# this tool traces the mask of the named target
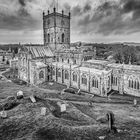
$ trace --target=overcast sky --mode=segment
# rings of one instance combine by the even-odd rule
[[[66,14],[71,11],[72,18],[71,21],[71,42],[81,41],[86,42],[102,42],[106,43],[115,42],[140,42],[140,0],[58,0],[59,3],[58,10],[60,13],[63,8]],[[42,12],[45,11],[47,12],[48,9],[52,10],[54,6],[53,0],[0,0],[0,43],[19,43],[17,42],[26,43],[43,43],[42,16]]]

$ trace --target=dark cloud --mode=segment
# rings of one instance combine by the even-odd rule
[[[92,0],[88,0],[84,3],[77,3],[79,4],[73,6],[66,2],[61,5],[61,9],[65,9],[63,10],[68,11],[70,10],[72,15],[72,22],[71,20],[72,29],[79,32],[84,34],[93,33],[93,32],[99,34],[105,35],[116,34],[127,34],[136,32],[140,32],[140,0],[123,0],[117,1],[111,0],[113,1],[108,1],[106,0],[105,2],[101,1],[101,2],[95,9]],[[9,1],[9,5],[13,4],[14,5],[12,13],[9,9],[8,4],[7,5],[7,9],[4,10],[4,11],[0,9],[0,29],[17,30],[33,30],[42,29],[42,22],[41,11],[53,8],[54,4],[52,0],[46,0],[46,6],[48,6],[46,9],[40,6],[38,11],[36,8],[40,3],[41,6],[41,1],[39,0],[6,0],[6,2]],[[40,14],[40,17],[36,17],[36,14]],[[32,7],[35,5],[35,9]],[[35,12],[31,12],[34,10]],[[41,13],[36,13],[39,12]]]
[[[90,11],[92,11],[87,15],[84,16],[84,14],[79,20],[77,25],[80,27],[80,33],[85,33],[94,32],[100,34],[106,35],[113,34],[127,34],[135,32],[140,32],[140,1],[138,0],[122,0],[121,2],[109,1],[103,3],[97,7],[95,11],[93,11],[90,7]]]
[[[85,6],[77,5],[73,7],[71,7],[72,16],[75,16],[73,17],[85,14],[88,12],[90,12],[92,9],[92,2],[90,0],[86,0],[88,1],[83,5]]]
[[[26,4],[25,0],[18,0],[19,4],[22,6],[26,6]]]
[[[123,0],[123,11],[126,12],[135,11],[140,10],[140,1],[138,0]]]
[[[7,7],[3,7],[3,10],[0,10],[0,29],[13,30],[33,30],[40,29],[41,27],[41,19],[38,19],[32,16],[30,12],[30,9],[28,9],[28,3],[26,2],[31,2],[31,0],[25,1],[27,0],[15,0],[14,2],[16,3],[12,3],[12,1],[9,1],[9,5],[10,4],[14,6],[11,12],[8,6]]]
[[[83,9],[83,11],[84,13],[90,11],[92,9],[91,2],[90,2],[86,3],[86,4]]]

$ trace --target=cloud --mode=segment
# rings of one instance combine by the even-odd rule
[[[0,29],[11,30],[33,30],[40,29],[41,27],[41,19],[38,19],[38,15],[40,14],[42,14],[37,11],[36,12],[36,18],[31,12],[32,8],[30,4],[34,2],[31,0],[13,0],[15,1],[9,0],[5,3],[3,1],[5,0],[0,0],[0,8],[1,6],[0,12],[0,16],[1,20],[0,21]]]
[[[21,6],[25,6],[26,5],[25,0],[18,0],[18,1]]]
[[[94,11],[90,9],[91,12],[89,14],[85,15],[83,14],[82,18],[79,19],[77,23],[77,26],[79,26],[81,31],[79,32],[82,33],[88,33],[92,32],[93,33],[106,35],[115,34],[127,34],[131,33],[140,32],[140,1],[138,0],[122,0],[120,1],[107,1],[100,4]]]
[[[66,0],[61,0],[61,4],[59,0],[59,11],[63,9],[66,15],[70,10],[72,17],[71,22],[71,26],[72,32],[76,32],[76,35],[79,36],[78,34],[82,34],[82,36],[87,36],[89,37],[93,35],[109,36],[116,35],[127,35],[135,33],[140,32],[140,0],[84,0],[70,0],[72,1]],[[42,30],[42,13],[43,11],[47,12],[48,9],[52,12],[54,5],[53,1],[51,0],[0,0],[0,30],[20,31],[33,31]]]

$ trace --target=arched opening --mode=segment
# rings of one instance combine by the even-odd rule
[[[5,59],[5,56],[3,56],[2,60],[4,63]]]
[[[55,70],[56,69],[52,68],[52,73],[53,77],[55,74]]]
[[[58,69],[58,77],[61,77],[61,71],[62,70]]]
[[[39,79],[44,79],[44,71],[40,71],[39,75]]]
[[[98,88],[98,79],[96,79],[95,76],[92,80],[92,87],[97,88]]]
[[[81,81],[83,85],[87,85],[87,79],[86,75],[82,75],[82,81]]]
[[[77,75],[74,71],[73,76],[73,81],[76,82],[77,82]]]
[[[135,81],[134,85],[134,89],[137,89],[137,81]]]
[[[48,34],[48,43],[50,43],[50,34]]]
[[[69,74],[67,70],[65,70],[65,79],[68,80],[69,78]]]
[[[129,89],[131,86],[131,80],[129,78]]]
[[[140,89],[140,85],[138,80],[137,85],[137,89],[139,90]]]
[[[62,35],[62,43],[64,43],[65,36],[63,32]]]
[[[116,76],[116,80],[115,84],[117,87],[118,80]]]
[[[131,88],[135,87],[133,85],[134,83],[132,79],[132,83]]]

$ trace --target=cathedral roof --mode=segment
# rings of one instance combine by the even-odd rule
[[[108,64],[107,66],[120,69],[122,68],[126,70],[128,70],[139,71],[140,69],[140,65],[133,65],[127,64],[123,64],[111,63],[113,64]]]
[[[49,47],[43,46],[25,46],[26,49],[24,50],[26,50],[31,54],[33,58],[47,57],[53,57],[54,56],[52,52]]]

